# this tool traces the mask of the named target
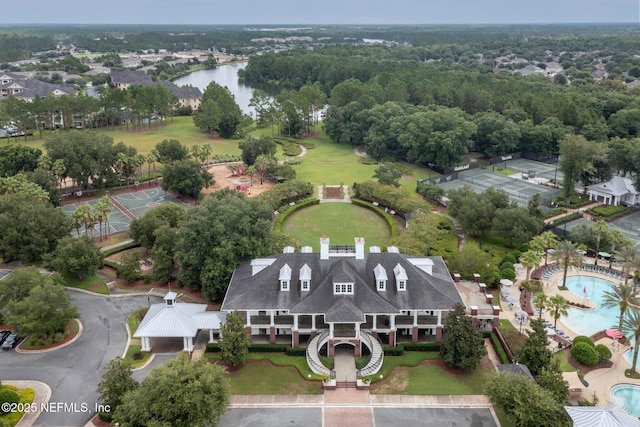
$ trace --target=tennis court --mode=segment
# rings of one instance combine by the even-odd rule
[[[466,185],[477,193],[484,192],[487,188],[500,189],[506,192],[511,200],[522,206],[526,206],[529,200],[536,194],[540,194],[540,201],[550,200],[561,194],[561,191],[550,187],[535,184],[531,182],[502,175],[482,169],[473,169],[468,171],[459,172],[457,180],[446,182],[439,184],[443,189],[448,190],[460,188]]]
[[[158,188],[144,190],[112,196],[110,197],[114,205],[109,214],[108,219],[108,234],[111,234],[123,231],[128,230],[132,220],[142,217],[149,210],[161,204],[171,202],[176,203],[186,208],[188,205],[178,199],[174,196]],[[83,204],[94,206],[98,204],[99,198],[84,202],[65,205],[62,208],[65,213],[70,216]],[[84,226],[80,226],[80,235],[85,233]],[[94,234],[100,229],[98,224],[93,231]],[[103,227],[107,226],[103,223]]]
[[[617,228],[628,238],[633,241],[637,244],[640,244],[640,212],[636,212],[636,213],[629,215],[611,222],[610,225]]]
[[[509,160],[506,163],[507,168],[527,173],[534,171],[536,178],[543,178],[547,180],[557,179],[558,183],[563,180],[563,173],[557,168],[557,164],[550,164],[522,158]],[[496,166],[500,166],[504,165],[504,162],[494,165]]]

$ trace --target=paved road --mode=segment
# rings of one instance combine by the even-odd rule
[[[95,413],[95,406],[99,395],[97,389],[104,366],[115,357],[121,356],[126,346],[127,336],[125,325],[126,319],[134,310],[148,305],[147,296],[128,296],[124,298],[108,298],[69,290],[73,302],[78,308],[84,328],[82,336],[73,344],[52,352],[33,354],[21,354],[13,351],[0,354],[0,378],[10,380],[37,380],[48,384],[52,391],[50,412],[44,412],[39,416],[34,425],[39,426],[83,426]],[[140,378],[149,370],[136,371],[136,376]],[[161,298],[151,296],[151,303],[161,302]],[[158,363],[164,359],[159,357]]]

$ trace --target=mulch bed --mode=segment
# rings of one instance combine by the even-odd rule
[[[342,188],[338,187],[325,187],[325,197],[328,198],[332,198],[339,199],[343,198],[342,192]]]
[[[594,370],[601,369],[606,369],[610,368],[614,365],[610,360],[602,361],[595,365],[591,366],[587,366],[580,363],[572,356],[569,349],[565,350],[568,352],[567,357],[569,364],[579,372],[582,374],[586,374]]]
[[[58,347],[70,341],[75,338],[78,333],[71,332],[71,322],[76,322],[76,319],[71,319],[68,324],[66,328],[69,332],[64,340],[57,342],[49,344],[50,345],[28,348],[21,348],[24,350],[29,351],[44,350]],[[22,343],[17,346],[21,347]]]

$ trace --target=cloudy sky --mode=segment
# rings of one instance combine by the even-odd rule
[[[121,24],[464,24],[553,23],[601,23],[639,22],[639,0],[314,0],[99,0],[22,0],[11,3],[10,12],[11,20],[2,22],[23,23]]]

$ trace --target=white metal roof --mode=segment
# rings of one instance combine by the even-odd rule
[[[301,253],[313,253],[313,250],[311,246],[303,246],[301,249]]]
[[[378,263],[376,267],[374,269],[374,273],[376,281],[387,280],[388,280],[388,276],[387,275],[386,270],[382,265]]]
[[[287,281],[291,281],[292,270],[287,263],[280,270],[279,280],[283,281],[283,280]]]
[[[394,268],[393,270],[395,275],[396,280],[406,280],[408,279],[406,271],[403,266],[398,263]]]
[[[300,269],[299,278],[301,280],[311,280],[312,271],[311,270],[311,269],[306,262]]]
[[[565,406],[565,409],[573,421],[574,427],[640,427],[640,420],[636,417],[624,413],[614,407],[589,407],[585,406],[581,407]]]

